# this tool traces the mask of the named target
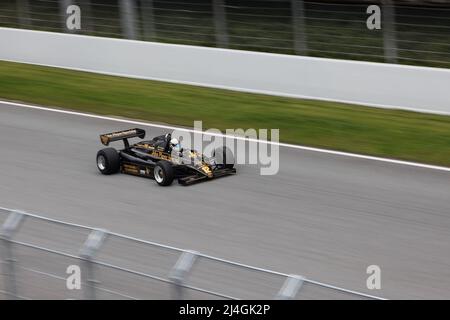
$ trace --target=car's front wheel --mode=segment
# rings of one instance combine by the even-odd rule
[[[234,156],[233,153],[230,148],[224,146],[218,148],[214,150],[213,155],[215,159],[217,164],[224,168],[230,169],[234,168],[235,164]]]
[[[170,162],[164,161],[160,161],[155,165],[154,170],[154,178],[158,184],[158,185],[162,186],[166,186],[171,185],[174,179],[174,171],[172,166]]]
[[[106,148],[99,151],[98,150],[97,157],[97,166],[99,170],[101,173],[106,175],[113,174],[118,172],[120,168],[120,157],[117,151],[113,148]]]

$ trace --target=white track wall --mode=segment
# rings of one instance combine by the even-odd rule
[[[4,28],[0,28],[0,60],[4,60],[51,66],[138,78],[159,80],[252,92],[295,97],[346,102],[378,107],[399,108],[433,113],[450,114],[450,69],[444,69],[327,59],[200,47],[85,36]]]

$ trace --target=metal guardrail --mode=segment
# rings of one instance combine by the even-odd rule
[[[108,231],[60,221],[29,213],[0,207],[0,259],[1,263],[0,286],[0,298],[11,299],[186,299],[374,299],[383,299],[378,297],[308,279],[298,275],[291,275],[251,266],[192,251],[143,240]],[[72,265],[80,266],[82,282],[81,290],[69,290],[66,286],[67,275],[66,268]]]
[[[407,2],[388,0],[342,2],[338,0],[331,1],[283,0],[254,0],[242,2],[234,0],[30,0],[9,0],[0,2],[0,26],[100,36],[217,47],[331,58],[360,60],[443,67],[450,68],[450,6],[445,3]],[[369,30],[366,23],[370,15],[366,12],[369,4],[381,7],[381,29]],[[77,5],[81,10],[81,29],[69,30],[66,25],[69,15],[66,11],[70,5]]]

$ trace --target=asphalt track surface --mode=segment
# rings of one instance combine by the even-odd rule
[[[280,147],[280,172],[273,176],[261,176],[256,166],[238,166],[238,175],[187,187],[176,184],[166,188],[158,187],[153,180],[124,175],[102,176],[95,166],[95,154],[101,147],[99,134],[133,127],[126,123],[9,106],[0,104],[0,206],[21,209],[66,221],[106,229],[131,236],[204,253],[247,264],[291,274],[299,274],[312,279],[390,299],[411,298],[450,298],[450,172],[410,166]],[[366,285],[366,268],[370,265],[381,266],[381,290],[367,290]],[[145,126],[148,138],[168,131]],[[126,254],[118,249],[115,254]]]

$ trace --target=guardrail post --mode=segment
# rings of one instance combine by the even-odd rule
[[[141,0],[141,17],[143,25],[143,32],[144,40],[155,40],[156,36],[156,32],[154,14],[153,4],[153,0]]]
[[[92,14],[92,9],[90,0],[78,0],[78,3],[80,3],[81,13],[81,30],[85,31],[86,32],[93,32],[95,27],[95,25]]]
[[[17,0],[17,3],[16,1],[18,15],[19,25],[22,27],[27,26],[31,26],[30,14],[30,10],[29,1],[27,0]]]
[[[296,54],[301,55],[307,55],[307,41],[306,36],[305,17],[304,0],[291,0],[291,6],[293,27],[294,45],[294,49]]]
[[[385,61],[392,63],[397,63],[397,46],[396,39],[395,16],[395,9],[394,5],[391,0],[382,0],[382,20],[383,40]]]
[[[183,286],[189,273],[192,268],[197,257],[198,253],[194,251],[184,251],[179,258],[174,266],[170,272],[169,279],[174,283],[173,290],[173,300],[183,300]]]
[[[96,288],[97,282],[95,279],[95,273],[93,259],[95,255],[98,251],[102,245],[106,238],[107,234],[106,230],[97,230],[93,230],[89,235],[80,251],[80,257],[82,260],[84,266],[83,270],[87,273],[85,278],[87,284],[85,292],[85,299],[90,300],[96,300]]]
[[[226,16],[226,12],[224,2],[224,0],[213,0],[213,17],[215,26],[216,40],[217,47],[228,48],[229,46],[229,39],[227,29]]]
[[[22,213],[16,211],[12,211],[8,216],[2,227],[0,232],[1,248],[2,249],[1,256],[4,261],[1,269],[5,277],[5,281],[6,291],[8,295],[14,299],[18,297],[17,287],[16,282],[16,278],[15,265],[16,261],[14,257],[11,241],[10,241],[12,237],[17,230],[20,226],[23,220],[24,216]]]
[[[281,300],[290,300],[295,298],[298,292],[301,288],[305,279],[301,276],[297,275],[291,275],[286,278],[286,279],[282,287],[278,293],[276,297],[276,299]]]
[[[123,36],[128,39],[136,39],[136,19],[135,10],[136,4],[134,0],[119,0],[120,4],[120,17]]]

